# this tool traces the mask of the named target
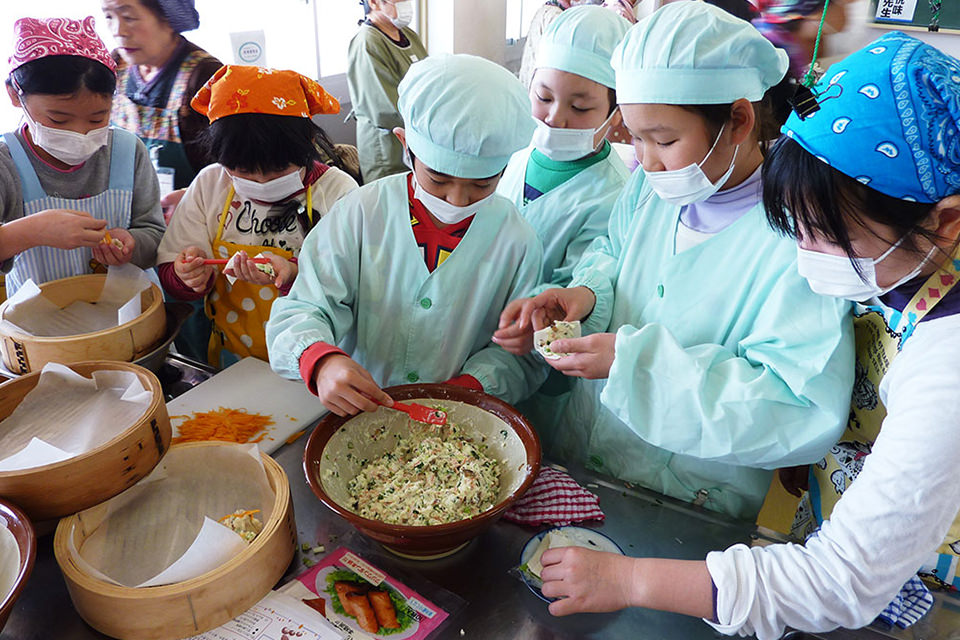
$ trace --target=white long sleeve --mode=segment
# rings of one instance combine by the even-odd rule
[[[894,361],[878,390],[888,412],[879,436],[859,476],[843,496],[817,535],[804,545],[780,544],[757,549],[739,545],[707,555],[707,565],[718,592],[716,629],[726,634],[757,635],[760,640],[778,639],[786,627],[814,632],[839,628],[859,628],[872,622],[943,540],[960,507],[960,322],[960,316],[950,316],[922,323]]]

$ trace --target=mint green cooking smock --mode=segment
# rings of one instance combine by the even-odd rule
[[[478,210],[464,237],[446,260],[429,273],[411,226],[406,173],[375,181],[341,198],[307,235],[299,256],[299,273],[288,295],[275,301],[265,330],[272,369],[286,377],[299,380],[299,358],[308,347],[320,341],[339,346],[385,387],[414,382],[443,382],[462,373],[476,377],[486,392],[515,403],[532,393],[545,379],[547,369],[531,355],[516,357],[490,341],[503,308],[514,298],[528,296],[539,283],[543,254],[535,233],[506,198],[496,196]]]
[[[577,266],[571,286],[587,286],[597,294],[597,305],[584,324],[584,333],[616,331],[615,358],[607,380],[577,380],[568,408],[552,433],[542,434],[551,453],[585,458],[591,467],[682,500],[702,502],[709,509],[748,519],[756,517],[770,482],[772,469],[818,461],[844,430],[853,380],[854,345],[849,303],[815,294],[796,270],[796,243],[770,230],[759,204],[722,231],[678,255],[674,250],[680,208],[660,200],[637,172],[631,179],[612,213],[608,237],[598,238]]]
[[[525,182],[534,147],[528,148],[513,155],[496,191],[512,201],[524,217],[535,229],[544,249],[544,281],[555,286],[566,286],[571,280],[574,267],[595,238],[605,234],[611,212],[620,192],[631,175],[616,153],[612,153],[608,143],[600,153],[606,156],[532,201],[525,204]],[[538,161],[547,167],[573,165],[584,161],[558,162],[540,156]]]

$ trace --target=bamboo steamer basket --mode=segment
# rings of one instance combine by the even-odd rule
[[[0,495],[17,504],[35,522],[62,517],[101,503],[125,490],[150,473],[170,446],[172,431],[160,383],[154,374],[140,366],[119,362],[84,362],[68,365],[73,371],[90,378],[94,371],[107,370],[129,371],[135,373],[145,388],[151,391],[153,397],[145,413],[138,422],[117,437],[95,449],[67,460],[28,469],[0,472]],[[35,372],[0,384],[0,420],[7,418],[38,383],[41,372]]]
[[[190,580],[163,586],[140,588],[123,587],[92,577],[77,566],[67,548],[70,536],[78,550],[93,531],[84,531],[83,512],[61,520],[54,536],[55,557],[62,571],[75,609],[91,627],[109,636],[126,640],[173,640],[203,633],[221,625],[247,610],[265,596],[283,576],[294,556],[297,538],[288,478],[281,467],[269,455],[261,454],[268,481],[275,495],[272,513],[261,532],[246,549],[220,567]],[[172,448],[224,446],[215,442],[191,442],[176,445]]]
[[[22,374],[40,370],[48,362],[68,363],[96,360],[132,361],[148,353],[163,339],[166,327],[166,318],[162,293],[155,284],[141,293],[141,314],[135,319],[122,325],[98,331],[70,336],[51,337],[31,336],[18,332],[9,326],[0,326],[0,350],[4,364],[12,372]],[[62,309],[75,301],[95,302],[99,298],[106,280],[106,274],[91,274],[51,281],[38,286],[44,296]],[[0,307],[0,318],[5,317],[9,302],[5,301]]]

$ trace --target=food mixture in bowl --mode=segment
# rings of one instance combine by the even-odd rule
[[[456,425],[449,423],[443,427],[413,428],[408,436],[400,438],[394,449],[361,466],[360,472],[348,485],[353,510],[363,517],[397,525],[425,526],[450,523],[478,515],[496,504],[500,488],[501,463],[485,454],[486,446],[470,441]]]

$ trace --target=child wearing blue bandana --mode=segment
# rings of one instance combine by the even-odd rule
[[[848,427],[827,456],[812,466],[780,475],[790,491],[809,490],[803,500],[812,533],[804,543],[753,548],[742,545],[709,554],[705,562],[626,558],[577,549],[554,549],[543,555],[543,595],[564,598],[550,605],[554,615],[642,606],[701,616],[723,634],[755,635],[762,640],[778,639],[787,627],[810,632],[863,627],[876,619],[905,628],[925,614],[934,601],[917,575],[940,586],[958,586],[957,566],[960,556],[960,402],[960,286],[960,194],[960,61],[910,36],[893,31],[830,68],[814,89],[820,109],[807,117],[791,116],[765,163],[763,196],[770,224],[797,240],[799,270],[815,291],[856,301],[857,372]],[[632,576],[609,587],[595,576]]]

